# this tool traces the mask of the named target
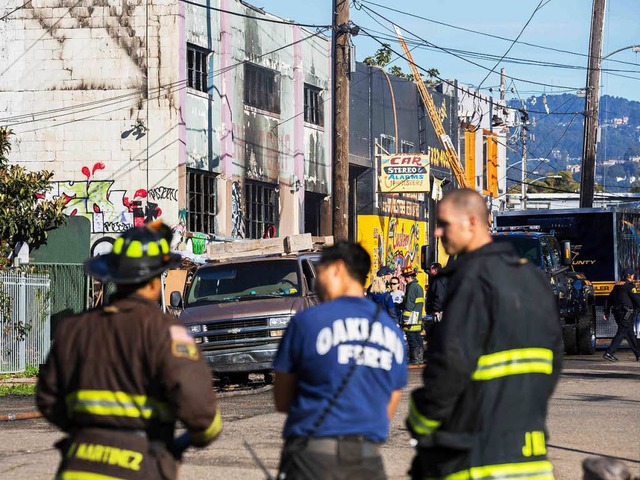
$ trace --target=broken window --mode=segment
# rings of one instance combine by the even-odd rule
[[[401,143],[401,153],[414,153],[415,151],[415,147],[414,143],[402,140]]]
[[[323,103],[320,96],[322,90],[309,84],[304,84],[304,121],[315,125],[322,126],[323,124]]]
[[[280,113],[280,97],[279,78],[276,71],[253,64],[249,63],[245,63],[244,68],[244,99],[245,105],[257,108],[266,111],[278,114]]]
[[[186,227],[188,231],[194,232],[211,233],[215,233],[215,214],[216,208],[215,181],[216,175],[211,173],[192,169],[187,169],[187,213],[186,217],[187,223]]]
[[[395,144],[395,137],[383,134],[381,134],[380,141],[380,146],[384,149],[383,153],[384,155],[386,150],[386,154],[391,154],[396,153]]]
[[[199,91],[207,93],[208,92],[207,69],[207,59],[209,52],[206,50],[196,46],[189,44],[187,46],[187,65],[188,87],[192,88]]]
[[[277,236],[278,215],[278,191],[275,185],[252,181],[245,180],[245,195],[247,222],[247,238],[257,239],[264,238],[271,238]]]

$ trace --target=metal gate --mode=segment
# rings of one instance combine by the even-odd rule
[[[38,366],[45,361],[50,345],[50,280],[48,274],[35,274],[19,272],[0,272],[0,305],[4,306],[0,310],[0,373],[24,372],[27,366]]]

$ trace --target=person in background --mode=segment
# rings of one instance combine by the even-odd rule
[[[297,313],[290,322],[280,344],[274,363],[274,398],[277,411],[287,413],[283,434],[285,441],[281,457],[278,480],[332,480],[336,479],[375,480],[386,478],[380,447],[388,438],[389,422],[397,408],[403,388],[408,380],[402,332],[383,309],[364,297],[364,285],[371,266],[369,254],[360,244],[342,241],[324,249],[317,270],[318,295],[323,303]]]
[[[430,265],[429,272],[429,283],[426,295],[425,307],[427,315],[423,325],[425,334],[426,343],[425,354],[428,355],[432,342],[432,332],[434,325],[441,321],[446,295],[446,277],[439,274],[442,269],[442,264],[435,262]]]
[[[612,362],[617,362],[618,358],[614,355],[621,343],[623,339],[626,339],[636,357],[636,361],[640,361],[640,347],[633,332],[633,323],[640,308],[640,297],[634,284],[635,274],[635,270],[628,268],[624,268],[622,276],[622,281],[614,286],[606,301],[605,308],[604,320],[607,321],[612,311],[618,327],[617,331],[611,343],[603,355],[603,358]]]
[[[417,280],[417,268],[409,266],[404,268],[402,274],[407,282],[403,307],[402,324],[406,336],[409,353],[409,363],[413,365],[421,365],[424,360],[424,350],[423,341],[421,333],[422,329],[422,318],[424,303],[424,290]]]
[[[402,317],[402,306],[404,299],[405,292],[400,288],[400,280],[398,276],[394,276],[390,278],[391,296],[395,306],[396,316],[399,322]]]
[[[387,290],[385,282],[382,277],[375,277],[367,297],[374,301],[377,304],[381,305],[381,306],[397,324],[398,318],[396,314],[396,308],[391,293]]]
[[[381,278],[385,285],[385,289],[388,289],[388,284],[393,273],[392,269],[384,264],[383,266],[378,269],[374,278]],[[366,290],[366,294],[370,293],[373,283],[373,281]]]

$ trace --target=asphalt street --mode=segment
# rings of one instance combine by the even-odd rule
[[[632,353],[619,352],[620,363],[612,364],[602,359],[601,353],[590,357],[566,357],[560,384],[552,400],[549,417],[549,457],[553,463],[557,480],[575,480],[581,478],[581,460],[590,455],[605,455],[622,459],[636,475],[640,475],[640,391],[640,363],[636,363]],[[222,434],[216,443],[204,450],[188,452],[181,470],[181,480],[198,480],[206,478],[218,478],[246,480],[267,478],[252,455],[251,450],[272,476],[276,473],[281,442],[280,437],[284,416],[274,412],[270,387],[265,387],[253,392],[225,393],[220,400],[224,424]],[[58,453],[51,445],[62,436],[42,419],[11,421],[0,425],[0,479],[52,479],[58,460]],[[405,478],[413,453],[403,421],[407,410],[407,395],[403,396],[398,413],[392,422],[389,439],[383,450],[387,474],[392,479]],[[0,398],[0,414],[29,412],[34,410],[33,399],[29,397]],[[420,370],[411,370],[407,392],[421,384]]]

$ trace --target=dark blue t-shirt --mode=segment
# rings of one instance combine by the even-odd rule
[[[392,391],[403,388],[407,382],[407,372],[403,334],[387,313],[381,310],[375,323],[371,323],[378,306],[365,297],[341,297],[298,313],[291,321],[282,340],[274,362],[274,371],[295,374],[297,378],[296,392],[284,428],[283,437],[308,436],[314,423],[326,407],[355,360],[360,359],[349,382],[326,418],[314,435],[318,437],[345,435],[363,435],[373,442],[384,442],[388,435],[387,407]]]

